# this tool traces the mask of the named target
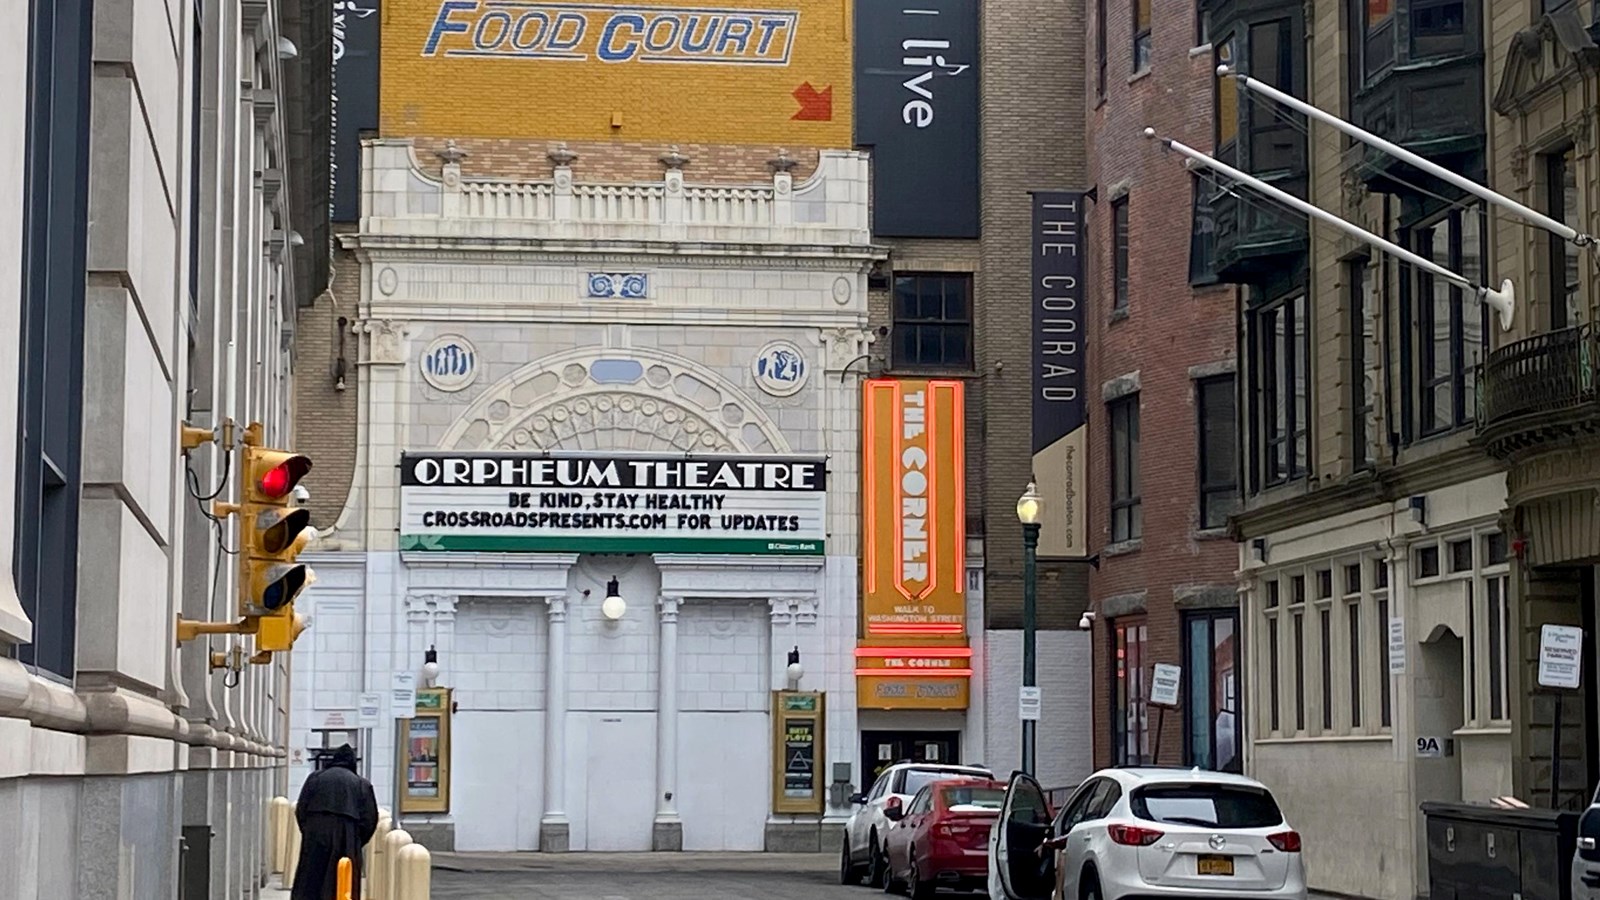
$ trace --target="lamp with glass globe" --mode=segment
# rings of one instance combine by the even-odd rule
[[[425,661],[421,669],[421,679],[425,688],[433,688],[437,686],[437,680],[440,673],[437,650],[432,644],[425,653]]]
[[[798,690],[804,674],[804,669],[801,663],[799,649],[797,645],[788,652],[786,672],[791,690]]]
[[[613,576],[608,582],[606,595],[601,605],[601,611],[606,620],[614,622],[623,618],[627,608],[627,604],[620,595],[619,588],[619,580]]]
[[[1023,528],[1024,557],[1023,566],[1024,605],[1023,610],[1023,662],[1022,685],[1026,688],[1036,687],[1036,561],[1040,527],[1044,504],[1035,482],[1030,481],[1016,505],[1017,514]],[[1023,719],[1022,771],[1030,775],[1034,774],[1036,755],[1036,721]]]

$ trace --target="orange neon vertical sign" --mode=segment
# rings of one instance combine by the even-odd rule
[[[965,633],[964,385],[961,381],[874,379],[864,385],[863,534],[863,638],[892,637],[897,640],[942,643],[963,640]]]

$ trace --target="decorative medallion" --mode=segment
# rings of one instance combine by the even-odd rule
[[[853,292],[852,284],[847,278],[840,276],[835,279],[832,288],[832,294],[834,301],[840,305],[845,305],[850,302]]]
[[[395,291],[398,285],[398,275],[392,267],[385,267],[378,273],[378,286],[380,291],[386,296],[392,295]]]
[[[796,393],[805,385],[809,372],[808,362],[800,349],[790,341],[774,341],[762,348],[753,361],[753,373],[759,387],[767,393],[780,397],[789,396]]]
[[[440,335],[427,346],[421,360],[423,378],[432,386],[442,391],[451,392],[460,391],[471,385],[477,374],[477,355],[474,347],[466,338],[456,335]]]
[[[622,299],[645,299],[648,294],[648,276],[643,273],[588,273],[586,281],[586,296],[593,298]]]

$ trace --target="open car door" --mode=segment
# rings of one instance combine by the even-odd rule
[[[1042,789],[1031,776],[1018,772],[1011,776],[997,822],[992,829],[988,865],[988,887],[991,900],[1050,900],[1054,885],[1054,852],[1040,851],[1051,830],[1051,817],[1048,802]]]

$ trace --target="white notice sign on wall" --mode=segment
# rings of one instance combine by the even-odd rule
[[[1039,721],[1042,703],[1042,688],[1035,686],[1024,686],[1019,688],[1019,718],[1024,721]]]
[[[1564,689],[1574,689],[1580,686],[1581,657],[1583,633],[1580,627],[1544,624],[1541,629],[1538,681],[1539,686]]]
[[[384,698],[382,693],[378,692],[360,694],[358,715],[360,727],[365,728],[377,727],[381,718]]]
[[[394,672],[392,681],[391,706],[394,718],[399,719],[411,719],[415,717],[416,694],[415,688],[416,674],[410,672]]]
[[[1389,674],[1394,675],[1400,675],[1406,673],[1407,651],[1405,636],[1405,624],[1403,618],[1391,617],[1388,622],[1388,644]]]
[[[1149,701],[1154,706],[1173,707],[1178,705],[1181,676],[1181,666],[1160,663],[1154,664]]]

